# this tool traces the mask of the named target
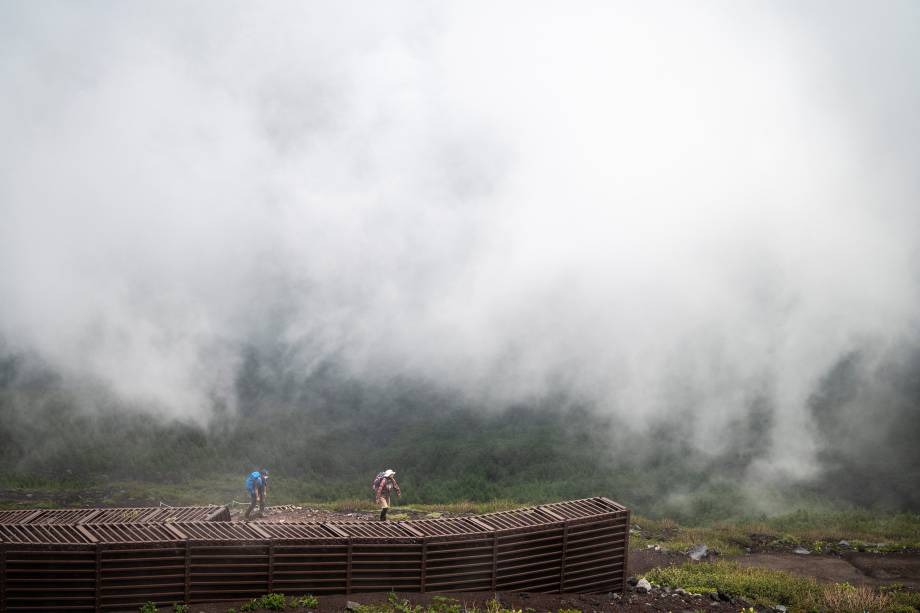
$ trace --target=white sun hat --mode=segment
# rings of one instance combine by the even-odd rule
[[[394,470],[390,469],[388,469],[384,471],[383,476],[386,477],[390,477],[396,474]]]

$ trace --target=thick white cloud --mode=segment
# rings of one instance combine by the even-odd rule
[[[599,407],[642,423],[681,410],[699,416],[698,444],[717,447],[723,424],[759,398],[775,406],[775,450],[761,468],[805,476],[814,450],[805,403],[828,368],[850,351],[878,354],[917,331],[919,106],[917,60],[916,3],[799,6],[795,3],[483,3],[363,5],[168,3],[71,5],[21,2],[0,8],[0,134],[0,335],[17,348],[36,351],[73,380],[98,379],[132,402],[155,405],[172,414],[206,416],[213,394],[229,398],[241,344],[282,339],[300,348],[304,368],[333,355],[367,378],[405,373],[435,380],[498,404],[564,386]]]

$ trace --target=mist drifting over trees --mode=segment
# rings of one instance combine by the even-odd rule
[[[403,463],[443,479],[467,478],[471,496],[493,496],[498,484],[558,482],[560,497],[598,488],[641,500],[678,502],[701,488],[762,486],[829,493],[859,504],[919,508],[920,358],[917,305],[920,292],[920,6],[908,1],[885,3],[622,3],[306,5],[300,3],[2,4],[0,14],[0,302],[0,450],[7,472],[156,473],[165,445],[179,464],[210,470],[241,470],[260,455],[289,469],[350,483],[375,463]]]

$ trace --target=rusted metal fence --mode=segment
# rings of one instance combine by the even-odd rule
[[[205,522],[41,524],[0,524],[0,611],[45,610],[134,610],[147,600],[160,604],[239,600],[273,592],[316,595],[384,591],[436,592],[505,590],[543,592],[621,592],[623,587],[630,512],[620,505],[601,497],[479,516],[398,522],[256,523]]]

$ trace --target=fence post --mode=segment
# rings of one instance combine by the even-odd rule
[[[562,550],[560,574],[560,584],[559,589],[560,593],[564,592],[566,567],[568,530],[569,526],[568,520],[565,520],[563,524],[563,531]]]
[[[274,555],[274,539],[270,539],[268,543],[268,566],[267,589],[268,594],[273,592]]]
[[[185,545],[185,584],[184,589],[185,599],[184,603],[189,603],[191,600],[191,577],[192,555],[192,549],[190,540],[186,538]]]
[[[425,593],[426,589],[425,587],[426,581],[428,538],[423,536],[422,541],[422,557],[421,564],[420,587],[420,592]]]
[[[351,592],[352,574],[352,548],[353,546],[351,537],[349,537],[347,543],[346,575],[346,595],[349,595]]]
[[[95,562],[96,566],[95,579],[95,601],[96,611],[101,610],[102,590],[102,544],[97,542],[95,545]]]
[[[492,565],[492,580],[491,589],[493,593],[496,591],[497,579],[497,571],[498,549],[498,535],[496,531],[492,532],[493,547],[492,558],[493,556]]]
[[[631,512],[628,508],[625,512],[625,524],[623,542],[623,567],[621,575],[620,594],[625,594],[625,590],[627,573],[629,569],[627,568],[628,562]]]
[[[6,545],[0,540],[0,612],[6,611]]]

